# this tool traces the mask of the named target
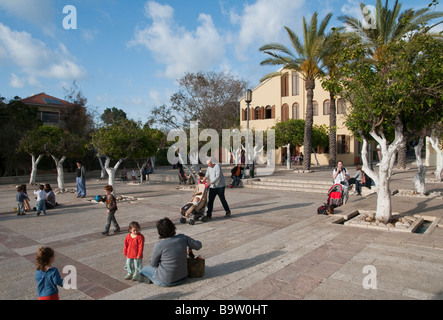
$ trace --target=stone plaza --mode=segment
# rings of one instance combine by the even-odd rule
[[[331,170],[327,168],[313,168],[313,173],[302,173],[279,166],[271,178],[280,179],[273,188],[264,186],[253,188],[246,185],[242,188],[226,188],[226,197],[232,212],[231,218],[225,218],[220,201],[216,197],[212,221],[205,223],[198,221],[193,225],[180,223],[180,208],[191,200],[192,191],[178,186],[177,171],[169,167],[159,167],[146,184],[116,181],[115,194],[129,197],[119,202],[116,217],[122,232],[105,236],[101,235],[106,221],[106,207],[94,201],[95,196],[102,194],[106,180],[98,180],[98,172],[88,172],[86,198],[78,198],[72,191],[76,185],[68,174],[65,183],[69,192],[57,194],[58,207],[38,217],[34,210],[21,217],[15,214],[15,183],[0,184],[1,207],[0,212],[0,300],[37,300],[34,262],[37,248],[44,245],[54,248],[56,255],[54,266],[61,271],[67,266],[74,266],[76,271],[76,289],[60,289],[60,300],[329,300],[424,300],[443,299],[443,200],[441,196],[443,183],[433,182],[432,168],[428,168],[427,183],[431,196],[392,196],[393,211],[408,216],[422,217],[431,223],[421,232],[392,232],[378,229],[349,227],[343,221],[343,217],[356,210],[376,210],[376,194],[350,195],[348,203],[336,209],[334,216],[317,215],[317,208],[327,201],[327,189],[331,181]],[[123,244],[129,222],[139,221],[146,240],[144,251],[144,265],[148,264],[154,244],[159,241],[155,221],[167,216],[177,225],[177,231],[202,242],[203,248],[196,253],[206,259],[205,277],[189,279],[184,285],[168,288],[125,280]],[[396,170],[391,180],[391,189],[413,189],[414,165],[410,170],[402,171]],[[299,180],[303,191],[296,191],[280,186],[286,180],[295,186]],[[229,183],[230,166],[223,166],[225,177]],[[32,188],[28,186],[32,206],[36,206]],[[54,189],[56,181],[44,181],[38,176],[38,183],[51,183]],[[313,192],[316,184],[325,186],[321,191]]]

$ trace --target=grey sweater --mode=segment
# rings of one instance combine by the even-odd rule
[[[188,273],[187,266],[187,247],[198,251],[202,246],[201,242],[182,234],[179,234],[172,237],[166,238],[155,244],[152,256],[149,264],[153,267],[158,268],[154,276],[156,279],[169,284],[187,277]]]
[[[211,184],[209,188],[216,188],[223,187],[226,185],[222,170],[219,164],[214,164],[216,165],[212,168],[208,166],[205,177],[206,176],[209,180]]]

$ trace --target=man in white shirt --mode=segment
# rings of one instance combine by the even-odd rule
[[[348,181],[350,178],[349,174],[346,168],[343,167],[343,163],[342,161],[338,161],[337,163],[337,167],[333,170],[333,180],[334,184],[339,184],[341,183],[345,185],[345,186],[349,186]]]
[[[218,195],[225,211],[226,212],[225,217],[229,217],[231,214],[229,206],[225,198],[225,181],[222,170],[219,164],[213,163],[216,161],[212,158],[207,160],[208,169],[205,176],[205,180],[208,181],[207,183],[209,186],[208,207],[206,215],[207,220],[212,219],[212,214],[214,201],[216,196]]]

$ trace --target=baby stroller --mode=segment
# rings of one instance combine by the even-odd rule
[[[205,216],[205,210],[207,202],[207,198],[208,190],[205,184],[201,183],[195,187],[192,200],[192,202],[187,203],[186,205],[181,208],[180,212],[182,216],[180,220],[181,223],[186,223],[189,217],[189,223],[192,225],[202,217],[202,222],[206,222],[208,220]],[[193,201],[195,198],[201,199],[197,202]]]
[[[317,209],[317,214],[333,214],[335,208],[339,207],[343,205],[347,202],[349,195],[347,186],[340,184],[335,184],[329,189],[328,193],[328,196],[327,203]]]

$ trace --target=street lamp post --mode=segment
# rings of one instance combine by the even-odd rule
[[[252,100],[252,90],[248,89],[246,92],[245,101],[247,105],[247,132],[246,151],[246,163],[248,167],[250,163],[249,150],[249,111],[250,107],[249,107]]]

